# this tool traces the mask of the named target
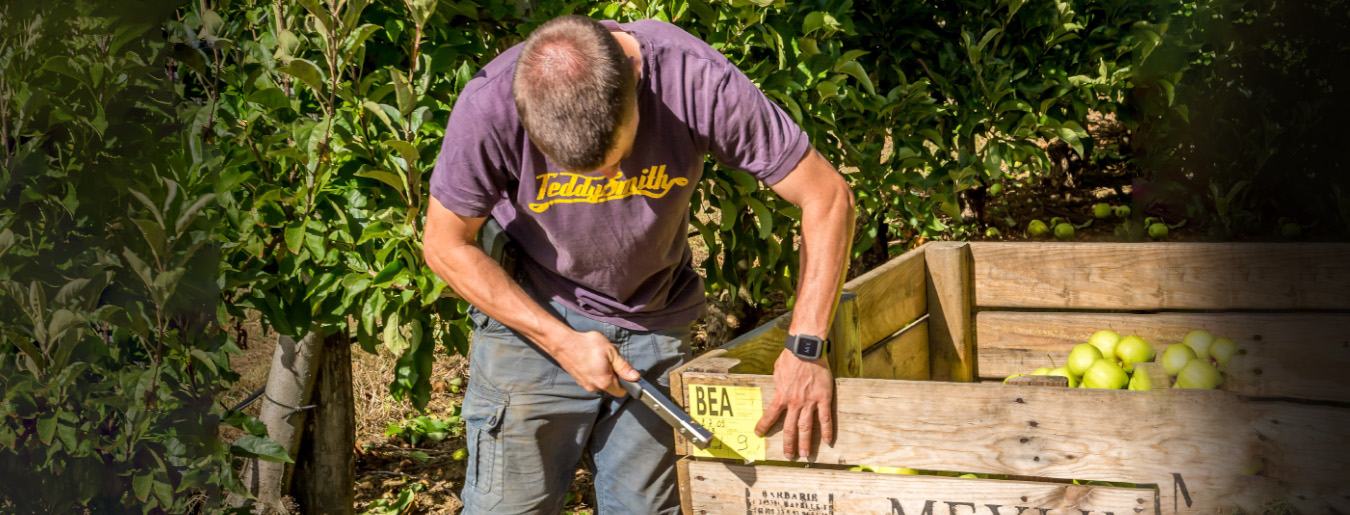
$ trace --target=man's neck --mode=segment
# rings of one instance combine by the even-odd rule
[[[642,56],[639,43],[634,36],[626,32],[621,31],[611,32],[619,43],[625,53],[631,60],[634,66],[634,73],[636,77],[641,77],[642,63],[643,56]]]

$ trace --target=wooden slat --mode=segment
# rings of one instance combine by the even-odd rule
[[[860,323],[857,308],[857,297],[846,292],[838,305],[833,319],[829,335],[830,345],[830,366],[834,377],[859,377],[862,372],[862,354],[863,348],[860,336]]]
[[[924,282],[925,269],[924,254],[934,243],[929,243],[898,256],[879,267],[846,283],[844,289],[857,293],[860,325],[860,338],[866,349],[894,333],[911,321],[928,312],[926,286]]]
[[[929,338],[927,321],[921,321],[913,327],[898,335],[884,340],[864,353],[862,377],[873,379],[895,379],[924,380],[930,378]]]
[[[980,242],[973,244],[976,305],[982,308],[1027,308],[1137,310],[1197,309],[1212,310],[1243,309],[1350,309],[1350,244],[1212,243],[1022,243]]]
[[[843,288],[857,295],[855,308],[859,322],[859,338],[865,349],[890,335],[907,323],[927,312],[924,278],[924,253],[929,244],[897,257],[877,268],[846,283]],[[727,356],[742,360],[735,372],[755,374],[771,374],[774,363],[780,354],[791,322],[791,311],[719,347],[727,352]]]
[[[1205,513],[1235,505],[1254,512],[1270,497],[1283,497],[1308,512],[1350,511],[1350,485],[1339,479],[1350,476],[1350,420],[1350,409],[1279,402],[1252,402],[1230,392],[1160,389],[1151,392],[1017,387],[993,384],[857,379],[837,379],[836,440],[834,446],[820,445],[812,461],[835,464],[886,464],[922,469],[1161,484],[1164,506],[1175,504],[1177,513]],[[759,386],[766,406],[775,391],[772,377],[729,374],[685,373],[684,384]],[[767,436],[766,460],[782,460],[781,422]],[[1240,473],[1266,462],[1266,476],[1246,477]]]
[[[1350,314],[1286,313],[1167,313],[1147,314],[986,311],[976,314],[980,374],[987,378],[1001,378],[1016,373],[1028,373],[1038,367],[1064,364],[1073,346],[1086,341],[1093,332],[1106,328],[1125,334],[1135,334],[1151,342],[1160,357],[1168,345],[1179,342],[1190,330],[1201,329],[1232,339],[1246,355],[1235,356],[1227,368],[1227,382],[1223,389],[1257,397],[1286,397],[1350,402],[1350,380],[1344,372],[1350,369]]]
[[[771,466],[747,466],[709,461],[693,461],[685,465],[689,482],[692,513],[703,515],[737,515],[767,513],[778,515],[805,515],[828,514],[839,515],[976,513],[984,514],[1042,513],[1060,515],[1104,514],[1156,514],[1156,491],[1144,488],[1122,488],[1022,481],[992,480],[929,476],[901,475]]]
[[[926,286],[930,319],[930,358],[932,369],[931,377],[936,380],[969,382],[977,378],[973,328],[971,317],[972,292],[970,244],[963,242],[937,242],[928,246],[925,258],[927,270]]]

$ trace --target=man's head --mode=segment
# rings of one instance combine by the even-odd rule
[[[513,78],[513,95],[522,125],[535,145],[560,167],[573,172],[601,172],[608,176],[616,173],[619,160],[631,149],[637,123],[635,75],[632,65],[613,35],[600,22],[581,16],[569,15],[554,19],[540,26],[528,37],[519,55]]]

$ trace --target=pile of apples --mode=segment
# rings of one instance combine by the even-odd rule
[[[1066,377],[1070,387],[1107,389],[1151,390],[1153,386],[1147,374],[1136,370],[1135,363],[1154,362],[1157,356],[1151,344],[1136,335],[1123,336],[1112,330],[1100,330],[1093,334],[1087,343],[1076,345],[1071,352],[1065,366],[1055,368],[1041,367],[1029,375],[1049,375]],[[1223,384],[1223,376],[1216,367],[1224,367],[1238,351],[1237,344],[1227,337],[1217,337],[1208,331],[1195,330],[1188,333],[1181,343],[1171,345],[1164,352],[1161,359],[1164,370],[1173,381],[1172,388],[1215,389]],[[1011,378],[1026,374],[1014,374]]]

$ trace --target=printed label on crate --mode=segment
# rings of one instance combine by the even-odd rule
[[[690,416],[713,433],[714,438],[706,451],[691,447],[693,456],[699,456],[761,461],[765,459],[765,439],[754,435],[754,428],[763,414],[761,388],[754,387],[699,385],[691,384],[688,388],[688,408]]]

